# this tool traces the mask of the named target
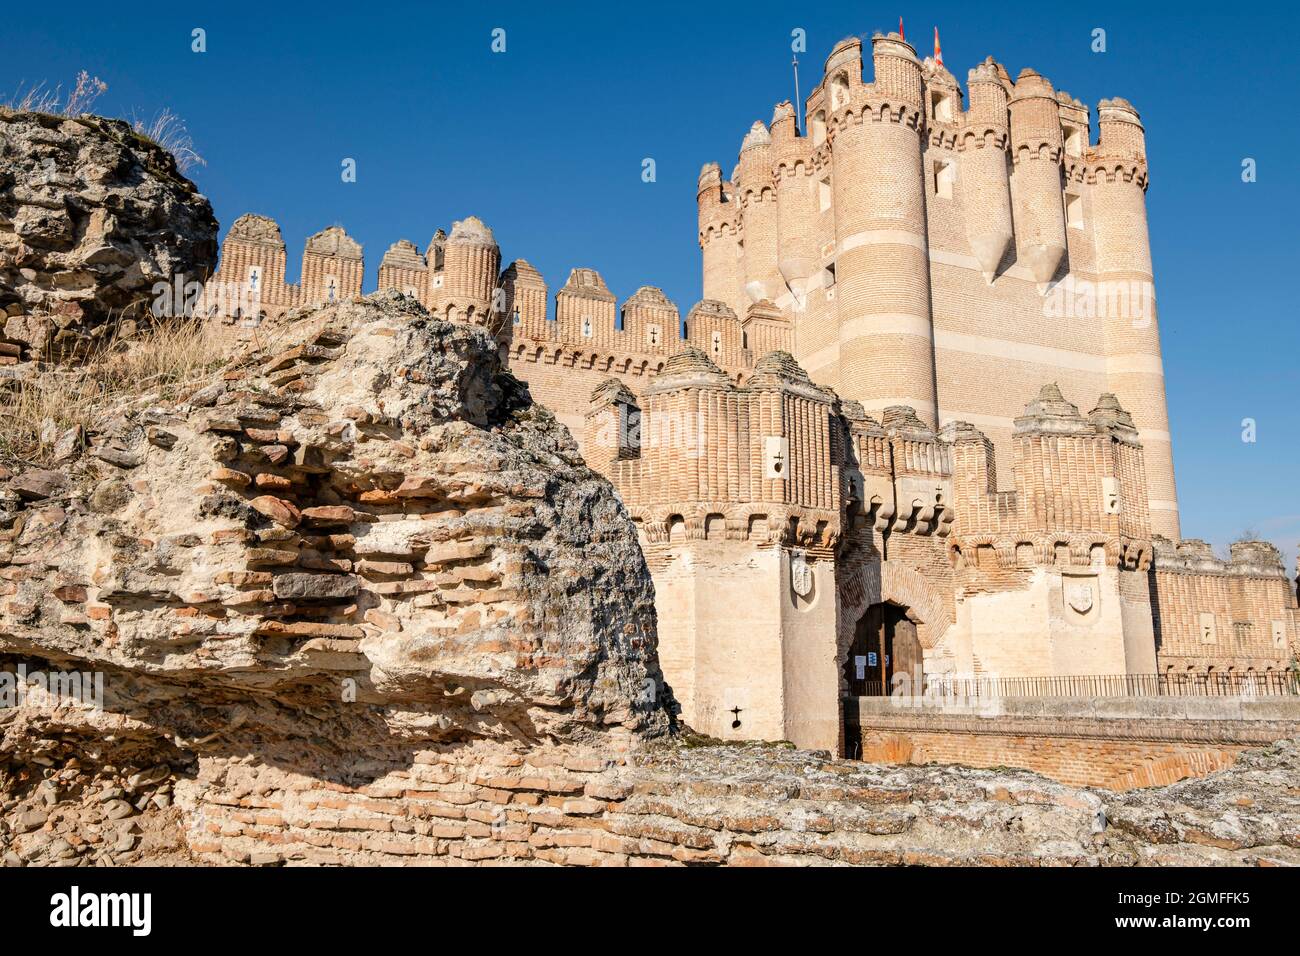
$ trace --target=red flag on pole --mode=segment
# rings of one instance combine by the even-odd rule
[[[934,59],[938,65],[943,66],[943,60],[940,43],[939,32],[937,26],[934,27]]]
[[[905,40],[904,26],[902,17],[900,14],[899,23],[899,34],[901,39]]]

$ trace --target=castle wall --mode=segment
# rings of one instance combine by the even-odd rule
[[[783,652],[787,637],[782,628],[780,601],[780,558],[777,549],[755,550],[744,542],[705,540],[646,546],[656,590],[656,611],[660,620],[675,622],[661,637],[661,663],[667,683],[675,689],[679,681],[690,688],[690,694],[681,700],[683,720],[696,731],[722,739],[786,739]]]
[[[1118,572],[1117,598],[1119,603],[1120,621],[1124,639],[1123,648],[1126,672],[1133,674],[1151,674],[1157,672],[1159,651],[1156,640],[1148,572],[1121,568]]]
[[[839,611],[834,561],[780,549],[776,591],[781,617],[784,712],[782,737],[801,746],[840,752],[842,744],[842,719],[838,691],[840,679],[836,637]],[[808,594],[800,594],[794,584],[799,578],[801,561],[808,567]]]
[[[510,370],[527,384],[535,400],[544,405],[566,426],[585,453],[584,419],[590,407],[592,394],[600,384],[615,377],[635,393],[640,394],[663,366],[664,360],[661,356],[625,354],[573,349],[554,342],[518,339],[506,347]]]
[[[1137,660],[1130,665],[1124,633],[1124,608],[1119,591],[1119,571],[1113,568],[1059,569],[1037,567],[1023,572],[1020,587],[986,591],[974,583],[962,588],[955,628],[950,640],[957,644],[969,642],[976,674],[1000,677],[1023,677],[1149,673],[1155,654],[1148,655],[1147,670],[1140,670]],[[1087,588],[1086,610],[1076,610],[1068,596],[1076,588]]]
[[[900,764],[960,764],[982,767],[1016,766],[1038,772],[1065,783],[1119,790],[1167,784],[1230,767],[1241,751],[1293,734],[1300,721],[1300,708],[1295,700],[1249,700],[1238,698],[1011,698],[997,700],[933,703],[872,698],[857,698],[851,709],[857,713],[848,750],[866,761]]]
[[[836,611],[834,569],[828,560],[810,562],[811,588],[805,598],[791,589],[791,551],[783,547],[757,546],[754,540],[729,540],[716,529],[705,539],[679,539],[644,545],[656,588],[656,609],[659,620],[672,623],[660,631],[660,665],[681,707],[681,717],[693,730],[724,740],[790,740],[801,746],[837,750],[841,730],[835,638]]]
[[[1218,559],[1204,542],[1189,539],[1177,545],[1158,544],[1150,596],[1156,614],[1155,627],[1161,670],[1172,673],[1236,676],[1281,674],[1300,652],[1300,636],[1295,625],[1296,603],[1294,583],[1288,579],[1277,550],[1261,542],[1234,545],[1231,560]]]

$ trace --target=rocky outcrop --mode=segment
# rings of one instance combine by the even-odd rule
[[[104,674],[99,707],[1,710],[8,760],[19,764],[42,753],[42,740],[80,741],[103,761],[168,762],[184,767],[205,754],[247,754],[336,781],[355,780],[361,754],[381,765],[409,763],[412,748],[478,739],[528,742],[602,740],[615,749],[668,731],[670,701],[655,659],[652,585],[630,521],[607,482],[584,465],[568,433],[498,366],[495,344],[481,328],[439,322],[399,295],[375,296],[297,317],[271,351],[245,355],[184,403],[130,412],[113,456],[100,455],[88,472],[21,472],[1,494],[7,528],[0,537],[0,650],[32,671]]]
[[[197,772],[170,780],[158,766],[91,775],[76,766],[50,771],[20,799],[9,797],[0,826],[0,855],[8,865],[82,865],[97,863],[304,865],[513,863],[537,865],[668,866],[980,865],[985,866],[1267,866],[1300,864],[1300,748],[1292,741],[1243,755],[1236,767],[1173,786],[1121,794],[1063,786],[1023,770],[877,766],[769,745],[721,745],[686,738],[650,744],[629,754],[573,744],[525,746],[486,740],[428,748],[402,766],[389,766],[364,785],[346,786],[288,767],[235,756],[200,758]],[[357,753],[358,767],[376,772],[381,762]]]
[[[0,364],[13,365],[20,359],[79,354],[116,321],[133,322],[146,315],[159,295],[154,286],[162,282],[177,291],[168,309],[174,315],[183,309],[186,282],[203,282],[217,261],[217,224],[208,201],[178,170],[173,156],[122,121],[88,115],[73,117],[0,110],[0,340]]]

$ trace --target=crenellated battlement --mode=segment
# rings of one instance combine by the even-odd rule
[[[439,316],[488,325],[496,331],[506,353],[534,360],[561,352],[604,370],[657,367],[687,344],[696,345],[735,378],[745,374],[753,364],[754,352],[746,342],[751,328],[764,351],[789,347],[788,323],[770,302],[759,302],[742,317],[720,302],[703,299],[686,317],[685,332],[679,309],[655,286],[642,286],[621,305],[596,269],[575,268],[554,295],[554,315],[548,316],[550,294],[544,277],[526,260],[517,260],[501,271],[499,250],[491,230],[474,216],[455,224],[449,236],[439,229],[423,254],[411,240],[400,239],[387,249],[378,269],[378,287],[410,295]],[[286,283],[286,248],[278,224],[266,217],[250,214],[238,218],[223,242],[221,259],[200,306],[206,313],[253,324],[303,306],[353,298],[362,293],[365,266],[362,247],[337,225],[311,236],[304,247],[301,284]]]
[[[788,353],[774,352],[760,358],[744,385],[737,384],[700,349],[689,346],[669,359],[639,400],[615,379],[596,388],[586,420],[584,443],[589,459],[608,475],[651,544],[683,539],[749,540],[760,545],[796,544],[830,553],[839,535],[841,512],[839,466],[832,414],[836,399],[833,393],[816,387]]]
[[[1165,670],[1176,674],[1186,669],[1269,673],[1300,653],[1300,636],[1295,625],[1300,616],[1296,606],[1295,592],[1279,551],[1269,542],[1245,540],[1232,543],[1228,559],[1220,558],[1206,541],[1186,538],[1176,543],[1158,536],[1154,541],[1153,573],[1159,612],[1156,623],[1156,636]]]
[[[1151,562],[1151,528],[1145,493],[1146,482],[1143,449],[1131,417],[1111,394],[1103,394],[1087,417],[1063,397],[1058,386],[1049,383],[1016,421],[1014,436],[1014,487],[1007,491],[997,491],[992,442],[966,421],[947,424],[940,434],[953,447],[957,518],[953,538],[953,556],[956,567],[979,566],[978,549],[991,549],[999,567],[1012,568],[1040,564],[1091,565],[1101,553],[1106,563],[1144,571]]]

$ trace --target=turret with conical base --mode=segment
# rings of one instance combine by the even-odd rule
[[[1014,167],[1011,182],[1019,260],[1028,270],[1042,291],[1057,277],[1067,254],[1066,228],[1060,163],[1063,143],[1058,103],[1051,83],[1033,70],[1024,69],[1018,78],[1009,101],[1010,121]]]
[[[991,283],[1014,241],[1006,148],[1009,140],[1007,120],[1007,94],[992,58],[969,72],[970,107],[967,113],[965,129],[959,139],[964,200],[969,213],[966,218],[966,234],[973,254],[986,281]]]

